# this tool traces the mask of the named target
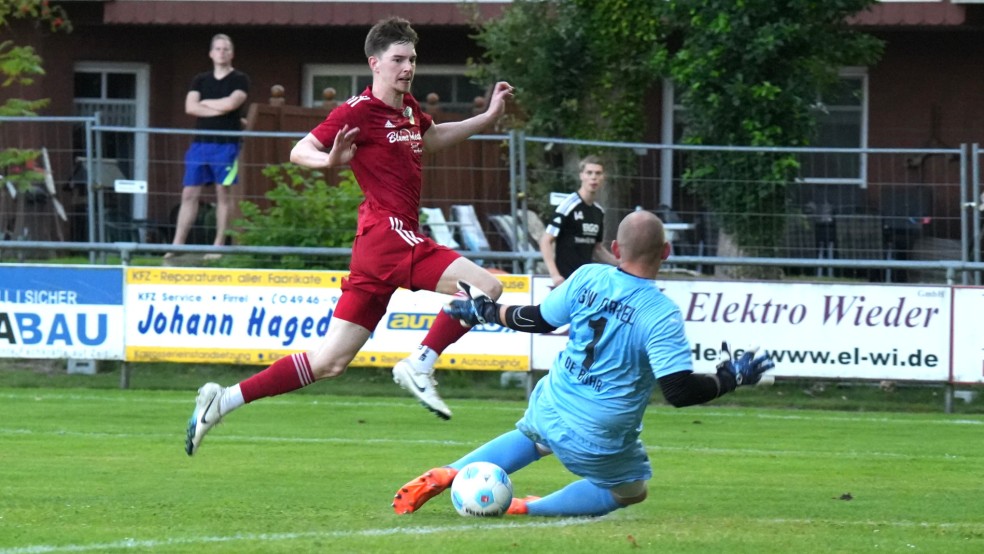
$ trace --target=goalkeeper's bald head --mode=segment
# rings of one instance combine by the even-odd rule
[[[666,237],[663,222],[653,213],[641,210],[630,213],[622,220],[618,228],[616,240],[612,247],[613,251],[619,259],[620,265],[625,270],[636,275],[654,277],[662,261],[668,257],[670,250]]]

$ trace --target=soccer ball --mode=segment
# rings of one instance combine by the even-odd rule
[[[460,515],[474,517],[493,517],[503,515],[508,508],[513,496],[513,486],[507,473],[497,465],[486,462],[474,462],[464,466],[458,473],[451,484],[451,499],[454,507]]]

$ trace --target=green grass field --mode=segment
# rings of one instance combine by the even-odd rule
[[[984,416],[976,414],[817,411],[713,405],[678,410],[655,404],[646,416],[644,436],[655,470],[648,501],[597,519],[506,518],[483,520],[458,517],[445,493],[411,516],[396,516],[389,507],[394,490],[426,469],[448,462],[512,426],[526,405],[520,400],[454,399],[455,419],[443,423],[395,390],[387,397],[293,394],[260,401],[228,416],[209,436],[194,459],[183,454],[184,426],[193,404],[194,391],[0,387],[0,554],[63,552],[452,552],[786,552],[984,552]],[[549,457],[513,475],[517,495],[546,494],[574,478]]]

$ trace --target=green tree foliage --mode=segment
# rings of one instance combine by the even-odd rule
[[[476,75],[486,83],[503,77],[516,87],[515,100],[522,110],[525,129],[532,134],[601,140],[640,140],[644,129],[644,98],[649,87],[659,76],[667,58],[656,0],[516,0],[500,18],[481,22],[475,39],[486,51],[486,57],[478,62]]]
[[[659,11],[659,0],[515,0],[499,18],[478,22],[476,38],[487,54],[474,64],[476,77],[485,84],[500,79],[508,80],[516,89],[514,98],[520,112],[516,124],[530,134],[578,139],[637,142],[642,140],[646,125],[645,95],[662,74],[667,56]],[[562,167],[573,168],[577,159],[589,153],[602,154],[588,149],[572,149],[561,152],[530,151],[527,158],[534,167],[530,175],[556,176]],[[531,184],[532,197],[547,207],[545,199],[548,190],[564,190],[570,183],[554,182],[547,177]],[[630,173],[634,167],[634,154],[626,153],[631,160],[613,159],[609,149],[606,165],[609,176]],[[606,194],[619,194],[618,183],[610,179]]]
[[[35,26],[53,32],[71,30],[71,25],[63,9],[59,6],[51,6],[48,0],[0,0],[0,88],[32,84],[35,76],[44,74],[41,59],[31,46],[18,46],[11,40],[3,40],[3,33],[15,19],[33,21]],[[20,191],[43,179],[43,175],[37,165],[37,159],[40,155],[40,151],[8,148],[0,150],[0,174]],[[0,104],[0,116],[32,116],[47,104],[47,99],[34,99],[8,98]]]
[[[816,121],[814,109],[819,95],[836,85],[840,66],[873,64],[881,54],[882,42],[849,28],[845,19],[872,4],[873,0],[683,0],[665,3],[666,19],[681,42],[670,66],[679,99],[687,111],[685,142],[691,144],[753,146],[808,146],[815,137]],[[794,155],[779,153],[695,152],[684,180],[719,218],[721,226],[747,252],[768,256],[783,234],[782,214],[786,211],[787,185],[796,177],[799,166]]]
[[[232,231],[240,244],[260,246],[349,247],[354,239],[357,227],[357,209],[364,197],[350,169],[339,172],[341,180],[337,186],[328,185],[321,172],[304,168],[291,163],[266,166],[262,173],[276,185],[265,195],[271,206],[265,209],[250,201],[240,202],[241,217],[233,226],[239,230]],[[299,256],[284,256],[275,262],[276,267],[296,269],[310,266]],[[331,269],[346,269],[348,257],[337,260],[328,260],[323,267]],[[260,268],[263,264],[257,261],[251,266]]]
[[[847,26],[846,18],[875,3],[868,0],[516,0],[496,19],[479,24],[476,39],[487,51],[475,74],[485,83],[504,77],[517,87],[515,99],[521,110],[519,122],[528,133],[544,136],[633,142],[642,140],[646,122],[645,101],[661,78],[671,77],[687,114],[686,144],[754,146],[806,146],[814,139],[817,98],[837,82],[837,70],[844,65],[869,65],[880,57],[882,43]],[[740,245],[766,255],[782,236],[787,187],[800,167],[793,156],[771,153],[701,153],[692,155],[685,182]],[[631,160],[616,160],[609,174],[623,173],[633,165]]]

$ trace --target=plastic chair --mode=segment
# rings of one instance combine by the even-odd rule
[[[491,251],[491,248],[486,236],[479,223],[476,211],[473,205],[451,205],[452,220],[458,225],[459,237],[465,249],[472,252]],[[472,260],[479,265],[484,265],[484,261],[479,259]]]
[[[427,228],[434,241],[449,248],[456,249],[460,249],[460,244],[455,240],[451,226],[446,220],[442,210],[439,208],[430,208],[420,207],[421,219],[421,226]]]

